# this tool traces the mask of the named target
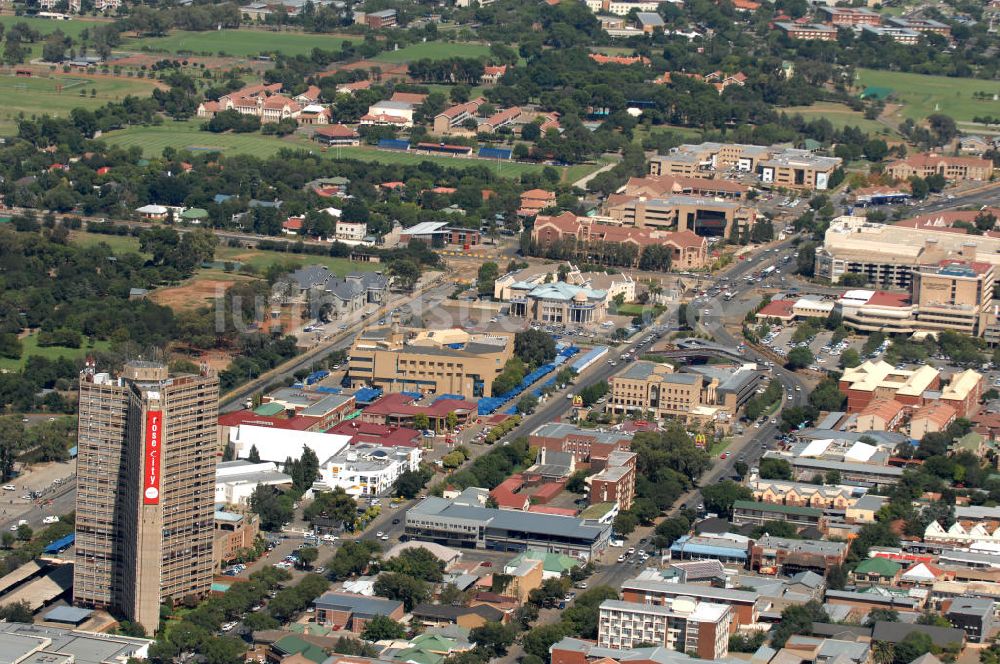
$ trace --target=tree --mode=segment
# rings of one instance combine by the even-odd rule
[[[583,494],[586,492],[587,486],[585,481],[589,473],[585,468],[574,472],[569,478],[564,488],[572,493]]]
[[[933,640],[928,634],[921,632],[911,632],[901,641],[895,644],[893,664],[908,664],[923,655],[931,651],[933,647]]]
[[[660,550],[670,547],[676,540],[685,535],[690,531],[691,525],[688,519],[683,515],[678,515],[667,518],[656,526],[652,540],[655,547]]]
[[[809,347],[796,347],[789,352],[787,356],[786,367],[792,370],[808,367],[814,363],[814,357]]]
[[[292,501],[278,493],[273,487],[261,484],[256,487],[250,497],[250,507],[260,517],[262,529],[270,531],[280,530],[283,524],[291,521],[293,514]]]
[[[0,537],[0,541],[4,549],[11,549],[16,539],[15,535],[8,531],[4,531]]]
[[[499,268],[496,262],[489,261],[484,263],[479,267],[477,279],[477,288],[480,295],[493,295],[495,282],[499,276]]]
[[[305,568],[311,568],[313,563],[317,560],[319,552],[317,548],[308,546],[298,549],[298,555],[302,565]]]
[[[725,480],[716,484],[701,488],[700,492],[706,509],[719,515],[728,517],[732,511],[733,504],[738,500],[751,500],[754,496],[750,489],[731,480]]]
[[[30,541],[33,535],[33,531],[31,527],[27,524],[22,524],[17,527],[16,534],[18,540],[24,542]]]
[[[616,515],[613,522],[614,531],[620,535],[626,536],[632,533],[639,524],[638,518],[632,513],[628,511],[623,511]]]
[[[515,355],[526,364],[536,367],[551,361],[555,358],[555,341],[552,336],[540,330],[529,329],[515,334]]]
[[[422,431],[429,429],[430,425],[428,416],[424,413],[418,413],[414,416],[413,423],[415,428]]]
[[[420,470],[415,471],[407,470],[402,473],[397,479],[394,485],[394,493],[396,496],[408,499],[412,499],[416,497],[424,487],[428,479],[428,473]]]
[[[410,259],[399,259],[390,263],[389,270],[390,275],[394,278],[394,285],[401,290],[408,292],[413,290],[420,277],[421,272],[419,267],[416,262]]]
[[[505,656],[509,647],[515,642],[515,632],[512,627],[491,621],[472,629],[469,635],[470,641],[489,654],[491,660]]]
[[[250,463],[261,463],[259,452],[255,444],[252,445],[247,458]]]
[[[390,599],[394,599],[402,602],[406,611],[411,611],[414,605],[424,602],[429,598],[430,592],[426,583],[419,579],[408,577],[398,573],[391,572],[378,575],[374,585],[374,591],[376,595]]]
[[[767,458],[763,458],[759,465],[759,471],[761,479],[791,480],[792,475],[792,471],[790,463],[786,459]]]
[[[384,570],[432,583],[438,583],[442,581],[445,566],[443,562],[427,549],[421,548],[414,548],[405,550],[396,556],[385,561],[382,566]]]
[[[539,658],[543,661],[548,661],[550,647],[567,635],[567,626],[561,623],[557,624],[538,626],[525,633],[522,638],[522,646],[524,650],[528,655],[532,655]]]
[[[869,611],[865,622],[868,624],[873,624],[880,621],[889,622],[899,622],[899,615],[897,611],[890,609],[875,608]]]
[[[771,648],[782,648],[792,634],[807,633],[811,630],[813,622],[827,622],[829,619],[821,604],[813,599],[805,604],[788,606],[782,611],[781,620],[771,631]]]
[[[0,621],[6,620],[8,622],[26,623],[29,624],[33,623],[33,613],[30,606],[25,599],[20,601],[11,603],[0,606]]]
[[[395,620],[385,615],[375,615],[372,619],[368,621],[364,629],[361,634],[361,638],[368,641],[374,641],[401,639],[405,636],[406,632],[404,626]]]
[[[853,348],[848,348],[842,352],[839,363],[840,367],[844,369],[858,367],[861,363],[861,358],[859,352]]]
[[[307,521],[314,523],[320,519],[327,519],[349,525],[353,523],[357,514],[357,503],[353,497],[349,496],[342,487],[337,487],[334,491],[321,492],[316,495],[312,503],[303,510],[303,516]]]

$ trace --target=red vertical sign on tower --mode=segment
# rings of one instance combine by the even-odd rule
[[[148,505],[155,505],[159,503],[160,487],[160,476],[162,445],[162,411],[147,411],[146,418],[144,475],[143,486],[143,504]]]

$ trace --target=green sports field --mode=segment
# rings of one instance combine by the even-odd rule
[[[345,39],[319,34],[307,34],[295,32],[274,32],[254,30],[223,30],[202,32],[178,31],[163,37],[133,39],[126,42],[121,48],[131,50],[144,50],[177,54],[185,53],[244,57],[279,51],[287,55],[307,55],[315,48],[326,50],[338,50]]]
[[[395,51],[385,51],[376,56],[373,60],[392,63],[403,63],[426,58],[434,60],[455,57],[472,58],[489,55],[490,47],[484,44],[461,42],[425,42],[408,46]]]
[[[984,92],[1000,95],[1000,82],[985,80],[859,69],[854,83],[859,91],[871,86],[892,88],[893,100],[902,104],[901,117],[921,120],[934,113],[939,112],[950,116],[958,121],[971,121],[974,116],[1000,116],[1000,101],[973,99],[974,92]]]
[[[331,148],[324,152],[318,145],[300,136],[283,139],[258,134],[216,134],[200,131],[198,121],[184,122],[167,122],[161,126],[145,127],[131,127],[104,135],[104,140],[123,147],[140,146],[146,156],[159,156],[166,146],[197,151],[218,151],[229,154],[246,153],[261,157],[271,157],[283,148],[296,148],[310,150],[328,157],[402,164],[416,164],[426,161],[453,168],[470,168],[484,165],[506,177],[518,177],[523,173],[541,170],[543,165],[505,162],[498,165],[493,161],[380,150],[368,146]],[[581,165],[560,169],[566,172],[566,178],[573,181],[596,169],[600,165]]]
[[[876,134],[890,134],[894,133],[886,126],[875,120],[869,120],[864,117],[863,113],[854,111],[844,104],[822,102],[809,106],[804,106],[781,108],[774,109],[789,116],[798,115],[809,121],[823,118],[829,120],[835,128],[840,129],[849,126],[855,126],[869,133]]]
[[[58,75],[47,78],[36,76],[29,78],[0,75],[0,97],[4,100],[0,108],[0,128],[11,129],[21,114],[27,117],[43,114],[66,117],[73,108],[93,109],[112,101],[116,101],[130,95],[145,97],[150,95],[154,87],[151,81],[135,79],[90,78]],[[96,90],[96,96],[91,97],[91,90]]]

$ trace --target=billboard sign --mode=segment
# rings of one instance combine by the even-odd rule
[[[160,487],[160,475],[162,451],[162,430],[163,426],[162,411],[148,411],[146,415],[145,446],[145,457],[143,478],[143,504],[148,505],[155,505],[159,503]]]

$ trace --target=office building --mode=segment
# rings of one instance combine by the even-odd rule
[[[893,286],[909,290],[914,270],[921,266],[943,266],[948,261],[989,263],[994,268],[1000,264],[1000,237],[967,234],[966,229],[954,224],[961,222],[973,223],[980,211],[953,211],[929,214],[892,224],[871,223],[863,217],[842,216],[833,220],[825,234],[823,246],[817,248],[815,268],[817,276],[838,283],[845,274],[862,274],[870,284],[883,287]],[[983,213],[997,213],[996,208],[987,208]]]
[[[817,156],[806,150],[796,150],[790,149],[760,162],[758,171],[762,183],[784,188],[806,190],[825,190],[829,188],[832,175],[842,165],[842,159],[834,157]]]
[[[270,462],[252,463],[246,460],[235,460],[227,462],[220,462],[217,467],[215,485],[215,502],[221,504],[244,506],[249,503],[249,499],[256,487],[260,485],[277,487],[284,486],[290,486],[292,482],[292,477],[279,471],[276,463]]]
[[[988,180],[993,172],[993,163],[988,159],[973,157],[960,157],[927,153],[919,153],[891,162],[886,166],[885,173],[891,177],[901,180],[906,180],[914,176],[925,178],[931,175],[941,175],[947,180],[970,180],[981,181]],[[904,30],[919,37],[919,33],[906,28],[896,27],[895,30]]]
[[[964,630],[969,641],[976,643],[984,643],[990,640],[997,624],[996,611],[996,602],[991,598],[968,597],[959,597],[945,602],[942,606],[945,616],[953,627]]]
[[[369,621],[377,616],[385,616],[397,621],[402,620],[405,614],[402,602],[395,600],[338,592],[328,592],[313,601],[315,609],[315,620],[317,624],[351,632],[356,635],[362,632]]]
[[[359,443],[348,447],[339,453],[325,460],[320,459],[319,476],[315,487],[326,490],[343,489],[351,496],[378,496],[386,494],[402,473],[418,470],[423,448],[402,446],[386,447],[372,443]]]
[[[513,354],[513,335],[506,333],[491,333],[471,334],[460,329],[434,330],[399,329],[395,327],[369,328],[361,332],[351,345],[348,372],[352,387],[377,387],[389,392],[410,392],[448,394],[456,394],[468,399],[492,395],[492,384]]]
[[[599,606],[598,631],[598,646],[615,649],[628,649],[640,644],[652,644],[683,652],[693,652],[698,657],[710,660],[724,658],[728,653],[728,642],[730,634],[731,609],[728,605],[699,601],[689,597],[678,597],[667,600],[662,604],[644,604],[613,600],[606,600]]]
[[[992,305],[994,289],[994,267],[988,263],[975,261],[971,262],[945,260],[934,266],[922,266],[915,270],[913,278],[912,301],[916,308],[914,325],[917,329],[937,331],[949,329],[973,336],[982,336],[995,319]]]
[[[214,497],[218,443],[216,427],[219,385],[217,376],[211,374],[170,376],[165,365],[155,362],[129,361],[119,376],[96,372],[92,363],[81,373],[79,399],[74,604],[110,609],[142,625],[152,635],[159,625],[159,606],[190,598],[201,598],[210,592],[213,567]]]
[[[572,454],[577,462],[590,462],[592,467],[604,467],[610,455],[617,451],[630,451],[632,434],[618,431],[600,431],[593,429],[584,429],[568,423],[551,422],[541,425],[529,434],[529,445],[552,452],[567,452]]]
[[[465,499],[468,490],[453,500],[431,496],[426,498],[408,511],[405,517],[405,535],[411,539],[430,541],[453,547],[483,548],[501,551],[517,551],[529,548],[575,556],[587,561],[608,546],[611,530],[611,524],[594,524],[579,518],[483,507],[480,501]]]
[[[575,325],[602,322],[606,317],[609,300],[607,291],[598,290],[559,281],[536,285],[529,290],[513,295],[510,300],[510,315],[545,324],[570,324]],[[518,289],[519,284],[514,284],[513,289]]]
[[[765,535],[750,546],[750,568],[763,574],[790,576],[803,571],[811,571],[823,576],[832,568],[842,565],[847,558],[848,546],[845,542],[831,542],[818,540],[790,539]]]
[[[708,240],[689,230],[665,230],[647,227],[642,228],[626,226],[609,218],[578,217],[570,211],[556,216],[538,215],[532,229],[532,241],[541,249],[558,245],[572,249],[576,258],[583,261],[600,264],[606,262],[605,254],[610,246],[623,247],[632,254],[632,267],[637,267],[643,250],[650,246],[665,247],[671,250],[671,266],[678,269],[695,269],[705,267],[708,263]],[[621,260],[621,252],[615,255],[615,261]]]
[[[923,365],[913,370],[898,370],[886,361],[867,361],[856,367],[845,369],[839,381],[839,389],[848,396],[847,412],[860,412],[872,401],[879,398],[887,398],[912,407],[922,405],[924,392],[928,390],[937,390],[941,384],[939,371],[932,366]]]
[[[604,213],[617,223],[638,228],[652,228],[668,231],[689,231],[701,237],[731,237],[735,233],[742,233],[754,225],[757,210],[736,200],[704,197],[680,194],[659,198],[615,194],[608,198]]]
[[[641,361],[630,363],[625,370],[609,379],[609,392],[606,407],[607,411],[616,414],[648,414],[655,419],[675,417],[684,421],[702,423],[710,421],[725,425],[731,414],[724,406],[717,405],[718,399],[716,392],[719,382],[718,378],[695,372],[676,373],[671,365]]]

